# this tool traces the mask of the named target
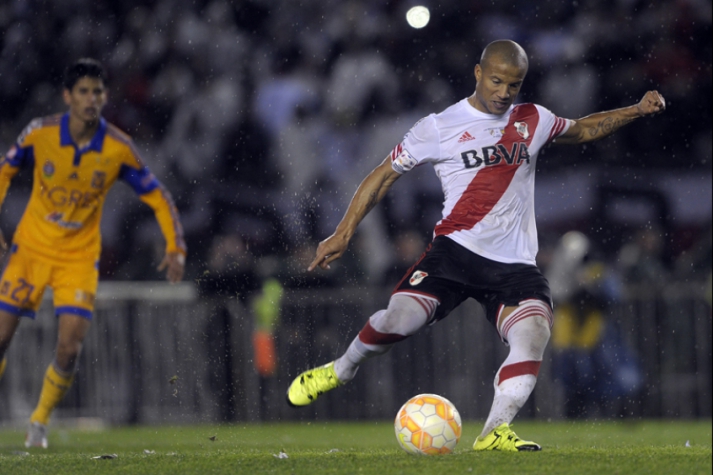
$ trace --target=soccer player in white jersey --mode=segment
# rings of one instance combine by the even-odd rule
[[[534,175],[538,153],[547,143],[576,144],[602,139],[635,119],[664,111],[665,100],[657,91],[650,91],[634,106],[597,113],[575,120],[559,118],[539,104],[514,104],[528,70],[528,58],[522,47],[513,41],[499,40],[487,45],[474,71],[476,82],[475,93],[437,114],[431,114],[415,124],[386,159],[362,181],[335,233],[320,243],[308,270],[328,268],[330,263],[343,255],[358,225],[400,176],[419,164],[431,162],[443,186],[444,200],[442,219],[436,224],[433,242],[396,287],[386,308],[373,314],[345,352],[339,359],[300,374],[286,391],[289,405],[307,406],[320,395],[352,380],[363,360],[386,353],[394,344],[443,318],[469,297],[483,304],[487,317],[511,351],[494,377],[495,395],[488,419],[473,446],[475,450],[534,451],[542,449],[537,443],[520,439],[509,426],[533,390],[552,324],[552,304],[548,283],[534,263],[538,248],[534,212]]]

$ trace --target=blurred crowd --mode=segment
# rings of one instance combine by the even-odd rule
[[[304,271],[318,242],[332,232],[360,180],[389,153],[418,119],[473,93],[473,69],[485,44],[500,37],[519,41],[530,54],[530,69],[520,100],[540,103],[562,117],[580,117],[594,111],[632,105],[649,89],[656,88],[668,99],[669,111],[659,118],[619,131],[615,137],[581,150],[550,148],[539,162],[542,173],[572,166],[574,160],[609,166],[710,171],[711,162],[711,3],[707,0],[673,0],[654,2],[635,0],[523,1],[423,1],[432,10],[429,26],[419,30],[407,26],[405,12],[415,1],[390,0],[122,0],[8,0],[0,3],[0,146],[7,149],[30,119],[64,110],[60,95],[61,73],[67,64],[86,55],[102,61],[109,71],[109,102],[104,116],[132,136],[148,165],[173,194],[183,219],[190,254],[189,279],[211,282],[208,288],[240,288],[247,275],[282,275],[287,286],[323,285],[335,282],[359,283],[368,277],[392,286],[402,267],[418,256],[440,214],[441,188],[431,170],[414,172],[397,183],[389,197],[363,223],[349,254],[332,274],[306,275]],[[103,225],[104,245],[101,268],[103,279],[155,279],[162,243],[151,213],[123,186],[107,204]],[[18,177],[2,213],[1,228],[6,234],[19,217],[17,209],[30,180]],[[635,231],[622,259],[636,263],[647,250],[647,238]],[[710,267],[710,225],[690,241],[706,243]],[[642,264],[636,275],[665,273]],[[674,271],[674,256],[663,256],[667,272]]]

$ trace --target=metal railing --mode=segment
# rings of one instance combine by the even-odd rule
[[[372,313],[386,305],[389,294],[369,288],[286,290],[275,338],[279,364],[276,376],[263,378],[254,370],[252,340],[254,320],[247,306],[236,299],[201,298],[193,284],[135,283],[102,282],[98,294],[94,322],[87,337],[74,386],[55,413],[55,418],[91,417],[114,423],[171,423],[274,420],[391,418],[404,400],[420,392],[441,393],[453,401],[465,419],[484,419],[489,411],[493,393],[492,378],[508,352],[476,303],[468,300],[443,321],[398,344],[388,354],[366,362],[352,382],[306,408],[295,410],[285,404],[285,391],[292,378],[306,368],[332,360],[342,352]],[[627,405],[632,415],[639,417],[711,417],[711,312],[700,285],[677,285],[658,291],[638,288],[610,314],[639,358],[644,376],[644,390]],[[56,323],[50,303],[46,301],[34,322],[23,321],[8,352],[8,369],[0,384],[0,423],[26,421],[38,397],[44,372],[52,357],[56,339]],[[547,350],[536,389],[520,416],[542,419],[564,418],[562,389],[552,372],[552,350]]]

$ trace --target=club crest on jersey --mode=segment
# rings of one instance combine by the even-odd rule
[[[423,281],[424,278],[428,276],[428,273],[427,273],[423,271],[417,270],[412,275],[409,280],[409,282],[411,286],[415,286],[419,284]]]
[[[94,171],[93,176],[91,182],[91,187],[96,189],[100,189],[104,187],[106,179],[106,173],[104,172],[98,171]]]
[[[514,122],[514,125],[518,134],[524,139],[527,140],[530,136],[527,123],[521,122]]]
[[[44,164],[42,170],[43,171],[43,175],[47,178],[51,178],[54,174],[55,173],[55,169],[54,165],[51,161],[47,160]]]

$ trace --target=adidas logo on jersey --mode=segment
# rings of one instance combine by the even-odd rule
[[[475,136],[474,138],[468,131],[464,132],[462,136],[459,138],[458,143],[461,143],[466,142],[471,140],[475,140]]]

